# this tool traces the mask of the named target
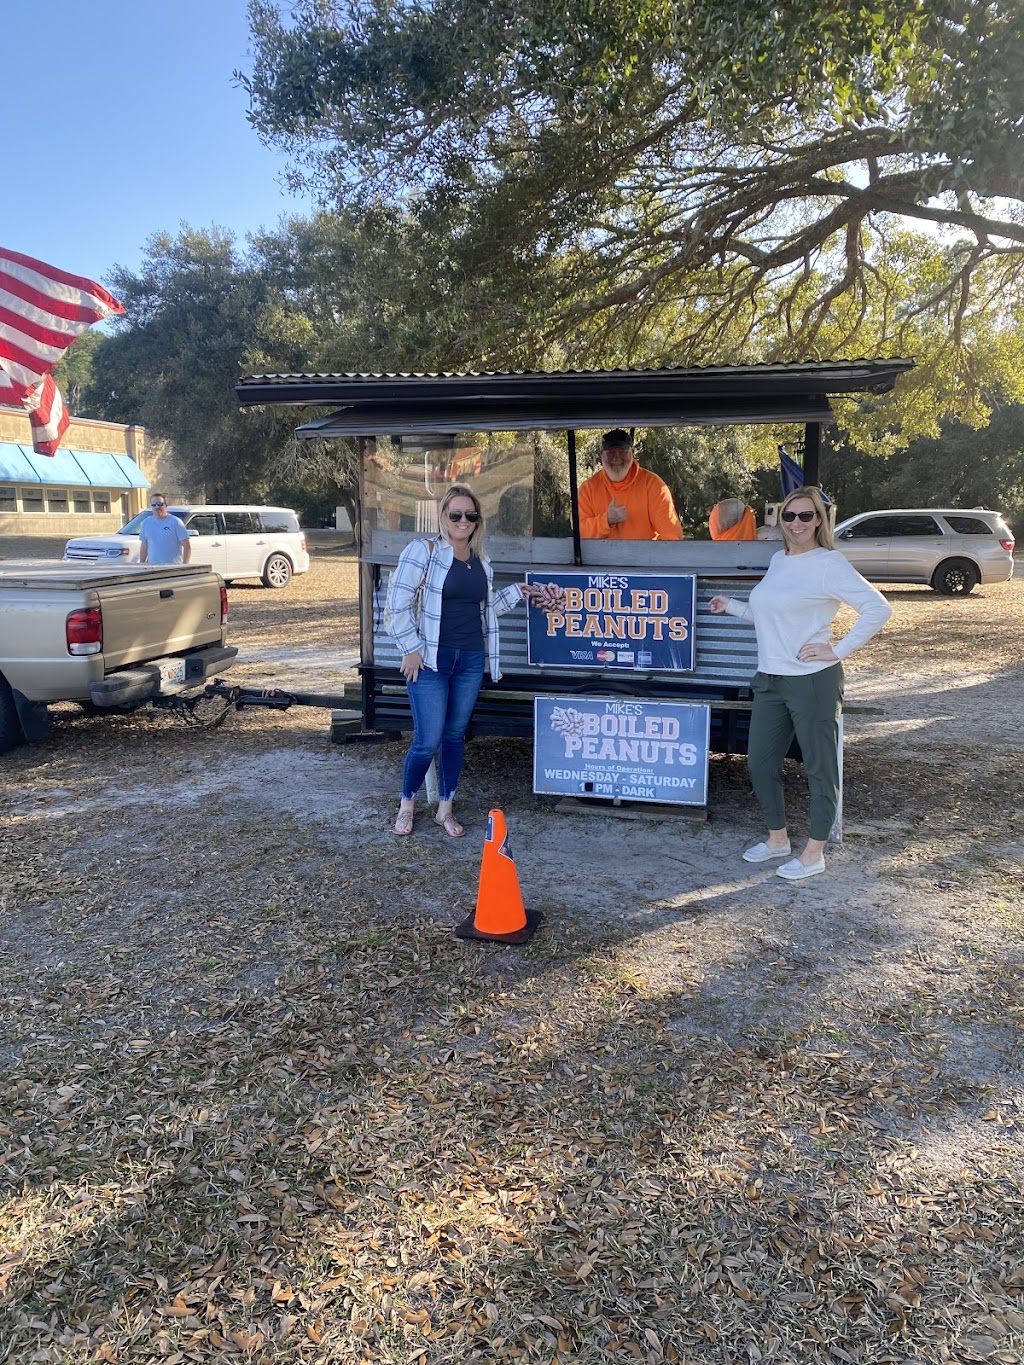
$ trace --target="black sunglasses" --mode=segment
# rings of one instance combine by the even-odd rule
[[[476,512],[449,511],[448,516],[449,520],[455,523],[459,523],[464,516],[468,523],[474,524],[480,520],[480,514]]]
[[[166,506],[166,503],[161,501],[155,501],[151,502],[151,506],[157,508]]]
[[[796,512],[787,510],[781,513],[781,518],[785,523],[790,523],[797,519],[805,523],[811,522],[817,514],[815,511],[804,511]]]

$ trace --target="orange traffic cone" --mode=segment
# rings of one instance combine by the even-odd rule
[[[513,856],[508,842],[505,818],[501,810],[490,810],[483,854],[476,908],[453,932],[458,937],[520,945],[529,941],[544,918],[541,912],[525,910],[523,903]]]

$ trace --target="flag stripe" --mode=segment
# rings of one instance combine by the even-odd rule
[[[84,277],[76,276],[19,253],[0,248],[0,263],[7,263],[6,268],[0,264],[0,273],[12,281],[18,280],[29,293],[23,297],[73,321],[94,322],[111,315],[124,313],[124,307],[100,285]],[[63,311],[64,304],[77,308],[83,308],[88,315],[81,318]]]
[[[31,389],[45,373],[50,372],[60,360],[66,348],[55,348],[51,358],[47,358],[41,351],[28,351],[15,344],[14,340],[6,338],[0,328],[0,364],[8,373],[13,383],[18,384],[25,390]]]
[[[0,261],[0,289],[30,308],[46,312],[50,317],[64,321],[72,327],[85,327],[124,309],[111,309],[102,304],[91,304],[86,301],[87,296],[72,297],[66,294],[49,292],[33,287],[18,276],[4,269]]]
[[[9,304],[16,302],[0,286],[0,335],[5,327],[19,332],[24,336],[45,345],[55,346],[63,350],[69,343],[68,332],[64,329],[52,326],[53,316],[42,309],[25,310],[12,308]]]
[[[90,324],[126,310],[98,284],[21,254],[0,248],[0,402],[14,394],[30,416],[35,451],[52,457],[71,421],[51,372],[69,346]]]

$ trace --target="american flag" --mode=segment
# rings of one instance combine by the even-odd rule
[[[53,456],[70,421],[51,373],[68,347],[92,324],[125,311],[122,305],[94,281],[68,273],[27,256],[0,248],[0,403],[20,404],[29,412],[36,452]]]

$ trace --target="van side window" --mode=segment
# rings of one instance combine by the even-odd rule
[[[227,511],[222,514],[227,535],[238,535],[253,534],[259,530],[258,522],[252,513],[247,512]]]
[[[212,513],[197,513],[186,520],[186,525],[190,532],[197,534],[201,537],[213,536],[218,534],[217,515]]]
[[[265,510],[258,514],[264,533],[296,533],[300,530],[298,519],[295,514],[285,510],[277,511]]]

